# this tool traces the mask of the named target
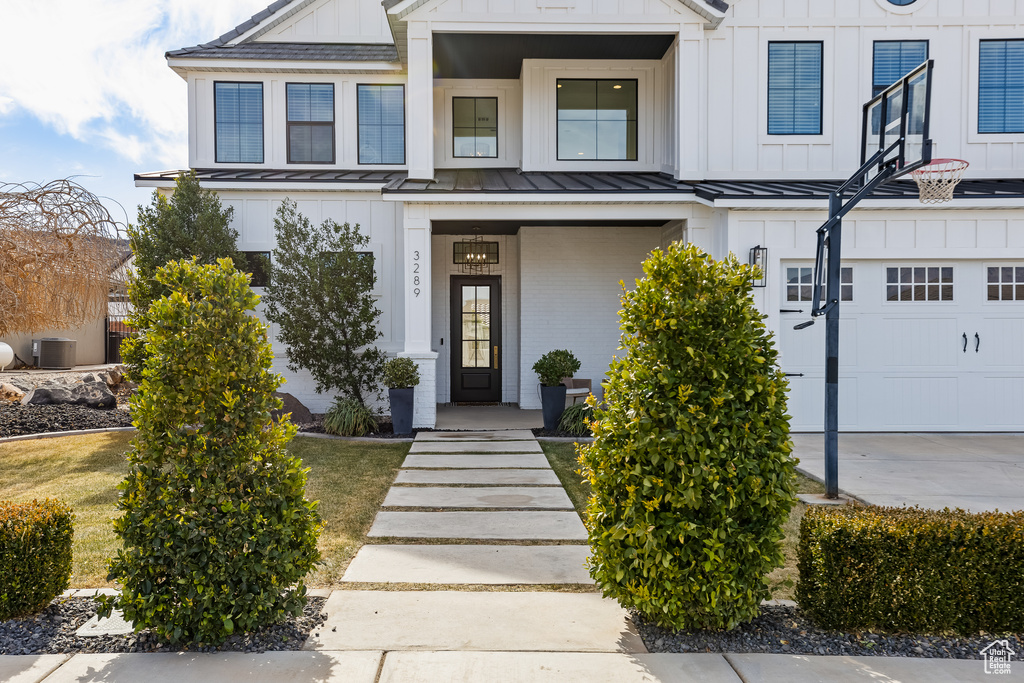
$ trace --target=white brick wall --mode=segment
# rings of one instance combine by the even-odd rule
[[[520,407],[525,408],[540,408],[538,380],[531,367],[542,354],[553,349],[568,348],[583,364],[576,377],[592,378],[595,395],[601,396],[600,384],[618,347],[619,334],[617,313],[620,308],[621,279],[629,290],[635,287],[635,279],[642,276],[642,263],[651,250],[659,246],[663,236],[661,228],[552,228],[524,227],[520,229],[521,319]]]

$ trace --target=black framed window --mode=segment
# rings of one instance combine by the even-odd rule
[[[872,97],[876,96],[905,76],[928,59],[929,51],[929,42],[925,40],[913,41],[875,41],[873,48],[873,68]]]
[[[286,85],[287,111],[287,154],[289,163],[333,163],[335,159],[334,85],[322,83],[309,84],[289,83]]]
[[[773,135],[820,135],[822,131],[823,42],[770,42],[768,46],[768,134]]]
[[[981,40],[979,47],[979,78],[978,133],[1024,133],[1024,39],[1006,40]]]
[[[214,82],[215,156],[217,163],[264,163],[263,127],[263,84],[250,82]]]
[[[497,134],[498,101],[496,97],[453,97],[453,156],[458,158],[463,157],[494,158],[498,157]]]
[[[266,287],[270,280],[271,264],[271,255],[269,251],[244,251],[240,253],[244,262],[236,265],[238,269],[251,274],[250,287]]]
[[[620,160],[635,161],[637,157],[638,83],[636,79],[558,79],[556,84],[557,92],[557,160]]]
[[[405,164],[405,138],[404,85],[361,85],[357,86],[358,144],[358,160],[360,164]]]

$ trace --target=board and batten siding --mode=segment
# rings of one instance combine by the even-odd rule
[[[282,21],[257,34],[255,41],[275,42],[369,43],[394,43],[384,10],[376,0],[319,0]]]
[[[521,165],[523,132],[522,113],[522,85],[519,79],[434,79],[434,162],[436,168],[517,168]],[[498,111],[498,123],[497,158],[454,157],[453,140],[453,101],[454,97],[497,97]]]

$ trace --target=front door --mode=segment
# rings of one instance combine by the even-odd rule
[[[500,277],[482,276],[453,276],[451,280],[451,365],[452,369],[451,398],[452,402],[499,402],[501,398],[501,320]]]

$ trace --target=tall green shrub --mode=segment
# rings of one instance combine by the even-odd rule
[[[68,505],[54,498],[26,503],[0,502],[0,621],[41,611],[68,587],[72,568],[73,524],[74,514]]]
[[[379,385],[386,354],[374,345],[381,334],[377,326],[381,312],[371,294],[375,281],[373,256],[367,249],[369,237],[360,233],[358,225],[340,224],[328,219],[318,226],[298,212],[294,201],[286,199],[279,208],[274,221],[276,240],[271,278],[264,295],[267,319],[279,325],[278,339],[285,344],[289,369],[307,369],[315,381],[317,393],[334,389],[364,405],[379,393]]]
[[[770,596],[764,577],[782,563],[782,527],[794,500],[794,463],[790,456],[784,380],[773,343],[749,294],[753,270],[731,257],[718,263],[695,247],[675,243],[666,251],[655,250],[644,265],[645,278],[622,297],[621,325],[623,354],[613,361],[604,388],[604,407],[595,407],[594,444],[579,447],[581,464],[593,490],[587,511],[592,575],[605,594],[662,626],[678,628],[730,628],[757,615],[761,600]]]
[[[270,411],[282,405],[273,395],[282,378],[270,372],[272,353],[264,325],[252,315],[258,298],[249,288],[249,277],[235,270],[228,258],[206,266],[194,260],[173,262],[157,270],[156,280],[170,292],[153,303],[147,314],[152,323],[143,333],[148,355],[132,410],[138,433],[128,454],[130,470],[122,484],[114,528],[124,547],[109,564],[109,578],[122,584],[121,595],[104,602],[105,611],[116,605],[137,628],[149,627],[170,641],[217,643],[236,631],[246,631],[302,611],[307,590],[302,579],[320,558],[316,545],[320,522],[315,504],[304,499],[306,471],[284,448],[296,430],[288,421],[273,422]]]

